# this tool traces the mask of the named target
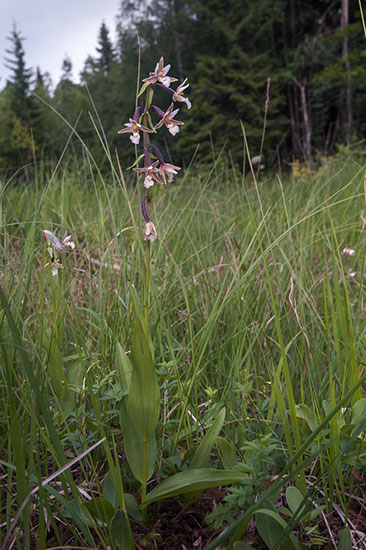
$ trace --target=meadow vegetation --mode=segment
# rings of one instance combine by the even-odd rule
[[[193,165],[155,195],[152,211],[159,235],[151,247],[149,343],[160,392],[159,413],[153,457],[147,458],[152,470],[147,483],[147,505],[140,507],[142,487],[133,453],[126,456],[126,430],[121,429],[128,390],[128,367],[144,296],[146,262],[143,244],[144,224],[139,210],[144,190],[131,172],[120,171],[116,160],[106,152],[111,171],[101,173],[85,147],[83,156],[54,165],[39,165],[33,182],[22,186],[16,178],[1,181],[0,386],[0,516],[2,548],[146,548],[315,548],[364,548],[366,543],[365,480],[366,455],[365,340],[365,236],[366,226],[365,159],[361,149],[345,148],[322,162],[312,174],[299,163],[284,174],[256,174],[245,160],[243,170],[231,164],[224,150],[206,166]],[[76,248],[58,256],[63,266],[54,277],[43,230],[72,235]],[[189,478],[189,472],[199,471],[201,478],[182,485],[173,480]]]

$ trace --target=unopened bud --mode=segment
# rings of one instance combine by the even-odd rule
[[[148,240],[152,242],[156,240],[157,236],[155,225],[150,221],[146,223],[144,240]]]

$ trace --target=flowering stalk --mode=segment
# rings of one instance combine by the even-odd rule
[[[144,156],[144,168],[133,168],[137,173],[145,175],[144,184],[148,194],[143,198],[142,210],[146,225],[145,231],[146,251],[146,275],[144,305],[145,315],[145,334],[148,339],[148,321],[150,277],[150,245],[158,236],[154,225],[150,220],[150,203],[155,193],[150,193],[150,189],[156,182],[165,185],[171,181],[181,168],[165,162],[161,153],[156,145],[150,144],[149,135],[165,126],[174,137],[184,123],[175,119],[179,109],[173,110],[175,102],[184,102],[190,109],[191,103],[188,98],[184,96],[184,91],[188,86],[186,78],[175,90],[170,87],[172,82],[177,82],[176,78],[167,75],[170,69],[170,64],[164,66],[164,60],[162,56],[152,72],[145,80],[139,95],[146,90],[145,104],[144,109],[137,105],[133,116],[118,133],[132,133],[130,140],[137,146],[140,142],[140,130],[143,134]],[[152,88],[155,86],[162,89],[172,97],[172,103],[165,112],[156,105],[152,105]],[[151,108],[160,119],[153,127],[150,112]],[[156,156],[157,160],[153,162],[149,152]]]
[[[60,252],[64,252],[68,250],[74,250],[76,244],[71,240],[72,236],[65,233],[63,238],[60,241],[50,230],[43,230],[43,236],[47,244],[48,250],[51,260],[51,270],[52,276],[56,276],[58,274],[58,270],[63,268],[63,267],[58,258],[55,257],[54,251]]]
[[[176,78],[167,75],[170,69],[170,65],[164,66],[164,60],[162,56],[154,69],[147,78],[143,79],[143,84],[138,97],[146,90],[145,107],[136,106],[134,115],[119,133],[132,133],[129,140],[137,146],[140,142],[140,131],[143,132],[143,141],[144,151],[135,164],[144,158],[144,167],[135,167],[134,171],[143,176],[146,193],[142,199],[141,210],[145,223],[145,230],[144,239],[146,243],[146,274],[144,294],[144,331],[147,343],[149,340],[149,309],[150,273],[151,243],[157,239],[157,232],[154,224],[150,219],[150,206],[157,190],[156,184],[163,186],[171,182],[181,168],[166,162],[158,147],[150,142],[150,134],[156,133],[160,128],[166,128],[173,137],[177,134],[184,123],[174,118],[180,110],[174,109],[174,102],[184,102],[189,109],[192,103],[182,94],[188,86],[185,79],[175,90],[170,87],[171,83],[176,82]],[[148,443],[147,434],[141,434],[142,442],[141,471],[142,509],[146,507],[146,487],[147,475]],[[156,105],[152,105],[153,89],[154,85],[172,96],[172,103],[165,112]],[[150,109],[154,116],[158,116],[160,120],[153,124]]]

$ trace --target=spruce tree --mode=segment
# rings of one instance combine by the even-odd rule
[[[67,55],[62,62],[61,70],[62,72],[59,85],[61,85],[64,87],[71,87],[73,86],[72,77],[72,69],[73,69],[71,60]]]
[[[99,30],[98,41],[98,45],[100,45],[96,49],[99,54],[98,62],[101,70],[106,76],[110,72],[112,64],[116,57],[112,42],[109,37],[109,31],[105,23],[103,21]]]
[[[25,58],[25,52],[23,46],[24,36],[23,38],[14,23],[10,36],[6,38],[11,42],[11,48],[4,51],[10,56],[5,58],[6,66],[12,73],[10,79],[6,84],[12,88],[12,105],[14,115],[18,117],[23,124],[29,125],[30,89],[32,74],[32,70],[26,67]]]

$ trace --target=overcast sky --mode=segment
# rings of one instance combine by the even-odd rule
[[[104,20],[109,29],[111,40],[115,39],[115,17],[119,11],[120,0],[0,0],[0,89],[4,88],[9,72],[5,65],[4,57],[8,54],[4,51],[12,45],[6,38],[10,34],[14,21],[25,40],[23,44],[26,54],[25,59],[27,67],[35,68],[39,66],[42,72],[50,72],[54,86],[59,80],[62,62],[67,54],[71,59],[73,64],[73,76],[76,81],[86,58],[89,54],[95,57],[99,27]]]

